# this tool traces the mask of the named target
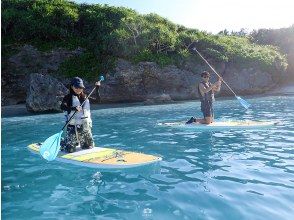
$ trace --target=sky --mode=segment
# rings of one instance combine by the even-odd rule
[[[240,31],[242,27],[249,32],[254,29],[269,28],[274,29],[288,27],[294,24],[294,0],[75,0],[73,2],[93,4],[91,3],[107,4],[111,6],[121,6],[133,9],[142,14],[155,13],[177,24],[181,24],[189,28],[194,28],[216,34],[220,31],[226,29],[230,31]]]

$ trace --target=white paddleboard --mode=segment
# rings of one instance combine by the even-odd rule
[[[216,130],[221,129],[219,130],[228,129],[226,130],[235,129],[245,129],[243,130],[252,129],[256,129],[269,128],[277,124],[277,122],[256,121],[217,121],[210,124],[209,125],[205,124],[196,123],[186,124],[186,122],[182,121],[180,122],[173,122],[159,123],[158,125],[171,127],[174,128],[192,129],[195,130]]]
[[[116,169],[114,168],[120,169],[137,167],[141,166],[155,163],[161,161],[162,159],[161,157],[140,153],[126,151],[113,149],[109,148],[95,147],[91,149],[81,150],[72,153],[68,153],[61,151],[56,158],[57,161],[83,166],[96,168],[107,169]],[[28,149],[35,154],[39,154],[39,150],[41,145],[40,143],[35,143],[28,145]]]

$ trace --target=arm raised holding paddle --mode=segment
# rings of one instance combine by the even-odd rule
[[[224,83],[228,88],[234,95],[235,97],[245,109],[248,109],[251,105],[246,101],[239,96],[237,96],[237,95],[227,83],[222,79],[222,80]],[[215,70],[208,62],[200,53],[200,52],[195,48],[192,49],[197,52],[197,53],[203,60],[211,69],[220,79],[221,77]]]
[[[214,92],[219,92],[221,88],[222,81],[222,77],[219,77],[217,83],[216,81],[213,85],[213,88]]]

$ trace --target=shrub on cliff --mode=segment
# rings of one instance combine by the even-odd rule
[[[84,73],[85,77],[94,77],[101,72],[105,73],[113,68],[115,58],[120,57],[138,62],[143,61],[154,61],[162,66],[170,64],[183,64],[187,59],[195,58],[195,62],[201,62],[197,56],[193,55],[192,48],[196,46],[204,56],[212,61],[234,63],[248,67],[253,65],[273,73],[284,70],[286,65],[285,59],[275,47],[263,46],[252,43],[245,37],[218,35],[213,35],[193,29],[185,28],[155,14],[141,15],[130,9],[96,4],[91,5],[85,4],[78,4],[63,0],[2,0],[2,28],[3,43],[5,48],[11,45],[31,44],[42,50],[49,50],[55,47],[63,47],[70,49],[80,46],[88,50],[85,55],[69,59],[62,66],[60,72],[68,76]]]
[[[288,28],[274,29],[262,29],[253,31],[250,35],[250,40],[255,43],[261,45],[272,45],[279,48],[281,51],[287,55],[288,65],[287,70],[289,78],[284,80],[293,80],[294,70],[294,23],[292,26]]]

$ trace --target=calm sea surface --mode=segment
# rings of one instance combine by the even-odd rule
[[[63,114],[53,114],[18,117],[2,118],[2,141],[1,145],[2,161],[2,219],[124,219],[128,220],[147,219],[181,219],[264,219],[269,220],[294,219],[294,96],[275,96],[246,99],[253,105],[251,110],[244,110],[236,100],[227,100],[217,101],[215,105],[216,118],[220,120],[269,120],[280,121],[280,125],[266,130],[243,130],[201,131],[181,130],[158,126],[157,123],[185,120],[192,116],[201,116],[199,101],[174,104],[151,106],[136,106],[96,110],[92,110],[93,132],[96,145],[157,155],[164,159],[159,165],[128,170],[103,171],[98,169],[88,168],[57,162],[47,162],[27,150],[26,146],[31,143],[43,141],[60,130],[63,124]]]

